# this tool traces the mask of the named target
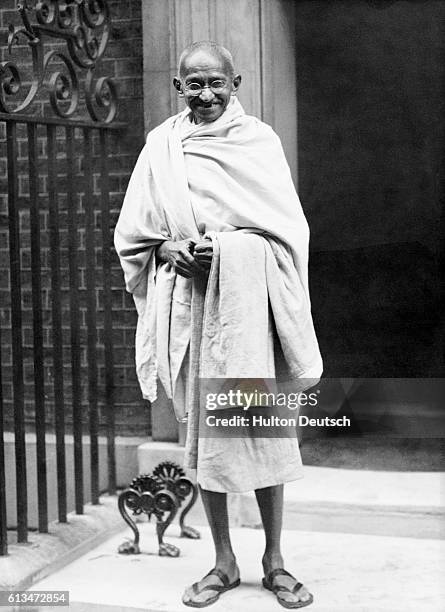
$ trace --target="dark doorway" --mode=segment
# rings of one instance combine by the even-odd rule
[[[327,376],[400,377],[442,376],[444,371],[441,254],[443,247],[443,190],[445,51],[445,3],[436,1],[386,2],[311,1],[296,2],[296,39],[298,102],[299,190],[312,231],[311,280],[313,309]]]

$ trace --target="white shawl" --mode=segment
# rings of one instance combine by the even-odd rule
[[[275,323],[289,370],[296,377],[318,378],[321,374],[322,364],[311,316],[307,274],[309,231],[279,139],[270,127],[254,117],[246,115],[235,97],[218,120],[189,127],[185,136],[180,127],[190,114],[189,108],[169,119],[149,133],[130,180],[115,232],[115,245],[123,267],[127,290],[133,293],[139,316],[136,337],[136,366],[143,396],[152,401],[156,398],[156,377],[160,377],[169,397],[174,397],[177,378],[190,341],[192,282],[177,275],[167,263],[156,268],[154,250],[162,240],[192,238],[197,241],[202,239],[195,217],[193,203],[213,210],[225,231],[236,230],[263,235],[261,244],[265,254],[267,276],[278,281],[267,285]],[[211,274],[207,288],[208,296],[218,289],[212,282],[216,275]],[[254,333],[248,318],[244,321],[246,334]],[[218,319],[218,314],[210,312],[205,315]],[[201,361],[207,363],[207,355],[201,353]],[[208,307],[213,301],[205,299]]]

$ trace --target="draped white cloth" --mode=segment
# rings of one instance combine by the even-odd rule
[[[199,241],[207,231],[230,231],[241,229],[262,232],[274,238],[275,251],[288,252],[287,266],[294,266],[293,281],[297,297],[286,304],[289,318],[300,330],[299,340],[288,337],[294,349],[311,370],[318,367],[321,374],[321,360],[311,318],[307,276],[309,231],[279,139],[271,128],[256,118],[245,114],[235,96],[223,114],[216,122],[195,125],[189,121],[189,108],[169,119],[149,133],[130,180],[115,232],[115,245],[123,267],[127,290],[133,293],[139,317],[136,341],[136,363],[138,376],[144,397],[152,401],[156,398],[156,378],[158,374],[169,397],[174,396],[175,383],[190,340],[190,309],[192,282],[174,273],[167,263],[156,268],[154,250],[162,240],[192,238]],[[300,376],[306,376],[300,367]]]
[[[289,376],[297,384],[304,379],[318,380],[322,371],[322,362],[312,321],[307,277],[309,231],[279,139],[271,128],[256,118],[246,114],[234,96],[223,115],[212,123],[192,124],[189,109],[169,119],[150,133],[132,174],[115,232],[115,245],[123,267],[127,290],[133,294],[139,317],[136,335],[136,368],[143,396],[151,401],[156,400],[156,382],[158,376],[172,401],[179,421],[189,412],[186,464],[198,468],[198,479],[204,488],[236,491],[268,486],[296,478],[301,461],[295,440],[258,440],[248,449],[243,441],[238,452],[245,453],[246,461],[242,477],[230,475],[229,464],[232,460],[224,443],[219,450],[213,441],[199,448],[198,377],[275,377],[274,343],[279,342]],[[212,238],[215,254],[208,280],[182,278],[168,264],[156,265],[155,248],[163,240]],[[252,460],[256,466],[256,476],[248,481],[246,474],[252,472]]]

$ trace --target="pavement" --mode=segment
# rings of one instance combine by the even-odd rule
[[[445,584],[443,580],[443,571],[445,567],[445,541],[410,538],[285,530],[283,534],[283,550],[287,568],[303,581],[314,595],[314,604],[309,608],[315,612],[439,612],[445,610]],[[141,524],[141,555],[125,556],[117,553],[117,548],[129,534],[128,530],[112,537],[106,542],[58,572],[34,585],[33,590],[70,590],[70,610],[77,612],[98,611],[109,612],[146,611],[179,612],[187,609],[181,602],[181,596],[185,588],[202,576],[214,565],[211,538],[208,528],[201,528],[202,540],[179,539],[177,526],[172,526],[165,541],[181,547],[181,555],[176,558],[158,557],[153,524]],[[282,609],[272,594],[262,588],[260,559],[263,551],[263,534],[261,530],[246,528],[236,528],[231,533],[240,568],[242,583],[240,587],[226,594],[211,608],[214,612],[269,612]]]
[[[445,476],[443,472],[392,472],[305,467],[305,479],[286,485],[286,505],[282,543],[287,568],[303,582],[314,595],[314,603],[308,608],[316,612],[445,612],[445,527],[444,514]],[[117,554],[117,547],[132,534],[127,527],[57,572],[34,584],[32,590],[70,590],[70,610],[77,612],[175,612],[188,609],[180,602],[184,589],[204,575],[213,565],[212,540],[199,503],[189,515],[189,525],[198,526],[203,538],[199,540],[180,539],[178,527],[174,524],[168,530],[164,540],[181,548],[181,555],[176,558],[158,557],[155,530],[151,523],[141,522],[141,554],[132,556]],[[264,539],[252,497],[250,506],[244,496],[234,496],[231,501],[232,537],[240,568],[242,583],[240,587],[223,595],[211,608],[215,612],[269,612],[282,609],[273,595],[261,587],[261,560]]]

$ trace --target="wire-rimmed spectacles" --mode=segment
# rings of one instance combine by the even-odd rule
[[[205,88],[209,88],[214,94],[220,93],[224,90],[227,85],[226,81],[218,79],[213,81],[208,85],[203,86],[200,84],[195,82],[189,83],[184,86],[184,90],[190,95],[199,96]]]

